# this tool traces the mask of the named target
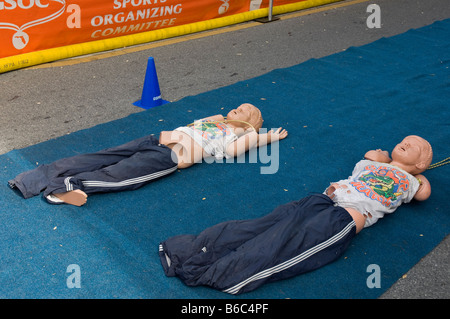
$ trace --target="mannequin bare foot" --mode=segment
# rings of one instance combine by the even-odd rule
[[[65,203],[77,206],[81,206],[85,204],[87,201],[87,194],[85,193],[81,190],[77,189],[72,191],[62,193],[54,194],[53,195]]]

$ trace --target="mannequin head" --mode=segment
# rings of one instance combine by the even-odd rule
[[[237,121],[242,121],[250,123],[255,129],[257,133],[262,126],[263,121],[261,113],[258,108],[251,104],[246,103],[241,105],[236,109],[231,110],[227,115],[227,122],[231,125],[235,127],[245,128],[244,129],[248,128],[248,125],[244,123]]]
[[[391,154],[392,160],[391,164],[395,165],[403,169],[409,173],[413,175],[419,174],[426,170],[431,163],[433,154],[431,146],[426,140],[418,136],[412,135],[404,138],[402,142],[396,145],[394,149]]]

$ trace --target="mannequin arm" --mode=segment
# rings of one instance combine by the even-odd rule
[[[255,147],[257,145],[258,141],[258,135],[255,131],[251,131],[250,133],[242,135],[236,140],[232,143],[230,143],[227,147],[226,152],[229,156],[236,157],[240,156],[246,152],[251,148]]]
[[[426,177],[420,174],[414,176],[420,180],[421,184],[419,187],[419,188],[414,197],[414,199],[418,200],[419,201],[423,201],[427,199],[428,199],[431,194],[431,186],[429,182]]]
[[[389,158],[389,154],[387,151],[383,151],[380,149],[376,149],[378,150],[372,150],[367,152],[364,156],[365,159],[373,161],[385,163],[389,163],[392,161],[390,157]]]
[[[280,128],[276,131],[270,131],[264,134],[259,134],[254,131],[252,131],[239,137],[239,138],[228,146],[226,151],[228,155],[236,157],[242,155],[250,149],[256,146],[263,146],[271,143],[286,138],[288,133],[285,129]]]
[[[282,139],[286,138],[288,134],[286,130],[278,127],[277,131],[270,130],[268,133],[260,134],[259,133],[258,140],[258,146],[263,146]]]

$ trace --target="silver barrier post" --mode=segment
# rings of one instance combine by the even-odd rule
[[[269,10],[268,17],[260,18],[261,19],[256,19],[255,21],[263,23],[265,23],[273,21],[280,19],[276,17],[274,19],[273,14],[273,0],[269,0]]]
[[[268,18],[269,22],[272,21],[273,5],[273,0],[270,0],[269,3],[269,11]]]

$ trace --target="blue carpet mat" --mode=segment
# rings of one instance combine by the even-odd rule
[[[2,198],[0,220],[0,298],[375,298],[379,296],[442,240],[450,231],[450,206],[445,199],[450,165],[425,172],[432,185],[433,193],[428,201],[408,204],[359,234],[352,243],[344,258],[319,270],[291,279],[266,285],[256,291],[236,297],[204,287],[189,288],[176,278],[165,278],[158,256],[158,242],[171,236],[187,233],[195,233],[224,220],[254,218],[267,214],[278,205],[301,198],[312,192],[322,192],[329,183],[348,176],[368,149],[382,148],[390,151],[405,135],[416,134],[428,139],[434,148],[434,162],[449,156],[450,44],[450,19],[429,26],[319,59],[313,59],[299,65],[274,71],[260,77],[175,102],[108,123],[19,150],[15,150],[0,156],[0,193]],[[40,197],[24,200],[7,186],[7,181],[21,172],[60,158],[120,144],[141,136],[170,129],[208,115],[224,113],[244,102],[252,103],[261,108],[267,128],[284,127],[289,131],[289,137],[280,143],[277,174],[260,174],[261,167],[277,166],[274,155],[269,163],[257,162],[200,164],[167,177],[136,191],[90,196],[87,205],[79,208],[66,205],[54,206],[48,204]],[[369,288],[366,283],[368,277],[367,266],[377,264],[381,271],[381,288]],[[71,264],[79,265],[81,271],[80,288],[67,288],[72,272],[66,269]],[[276,148],[260,149],[259,156],[276,154]]]

